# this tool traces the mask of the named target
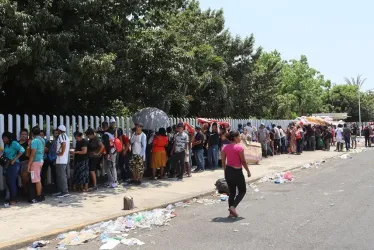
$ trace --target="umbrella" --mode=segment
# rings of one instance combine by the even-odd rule
[[[148,130],[155,130],[162,127],[166,128],[167,127],[169,122],[169,118],[165,112],[159,109],[155,108],[152,108],[148,107],[150,108],[145,108],[136,113],[132,118],[134,124],[141,123],[144,125],[143,129]]]

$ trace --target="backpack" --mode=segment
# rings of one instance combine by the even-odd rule
[[[111,152],[112,154],[116,152],[118,153],[122,152],[122,144],[120,140],[116,137],[110,133],[108,132],[103,133],[107,135],[108,135],[111,149]]]
[[[295,134],[296,139],[301,139],[302,138],[301,131],[297,130]]]
[[[215,184],[216,187],[218,192],[222,194],[223,193],[229,194],[229,190],[228,185],[225,179],[223,177],[222,179],[218,179]]]

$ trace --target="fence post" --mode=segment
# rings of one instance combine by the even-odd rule
[[[51,138],[50,139],[51,131],[51,123],[50,116],[48,115],[46,115],[46,137],[49,142]]]
[[[82,132],[82,117],[80,116],[78,116],[78,131]],[[77,131],[76,127],[75,129],[74,127],[72,133],[73,131],[73,133]]]
[[[57,121],[57,116],[53,115],[53,128],[56,129],[57,129],[58,126]]]
[[[80,132],[83,132],[87,130],[88,128],[88,118],[85,114],[84,119],[84,130]]]
[[[90,126],[89,127],[93,129],[95,129],[94,117],[92,116],[90,116]]]
[[[121,116],[121,127],[123,130],[125,135],[126,134],[128,133],[125,131],[125,121],[123,116]]]
[[[68,116],[66,116],[66,125],[65,123],[66,128],[66,132],[69,137],[70,139],[71,137],[70,130],[71,132],[70,127],[70,117]]]
[[[58,125],[64,125],[64,120],[63,116],[60,116],[60,124]]]
[[[40,130],[43,130],[44,129],[44,125],[43,116],[41,115],[39,115],[39,126]]]
[[[128,117],[126,117],[126,132],[129,138],[131,135],[130,120],[130,118]]]
[[[97,130],[100,126],[100,117],[96,116],[95,119],[95,127],[92,129]]]
[[[76,126],[76,117],[74,116],[72,116],[72,128],[74,129]],[[75,138],[73,135],[72,140],[73,144],[73,148],[75,148]]]
[[[8,127],[7,131],[13,133],[13,116],[10,114],[8,114]]]
[[[21,119],[20,115],[17,114],[16,117],[16,137],[18,141],[20,139],[21,123]]]

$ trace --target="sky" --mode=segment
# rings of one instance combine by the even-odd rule
[[[302,54],[307,56],[310,66],[321,72],[326,78],[337,84],[344,84],[344,77],[355,77],[360,74],[367,79],[362,90],[374,89],[374,70],[372,62],[374,58],[374,0],[315,0],[311,1],[299,0],[200,0],[201,9],[223,9],[227,27],[233,34],[237,34],[243,37],[253,33],[256,40],[256,46],[261,46],[267,51],[275,50],[279,51],[284,59],[299,59]]]

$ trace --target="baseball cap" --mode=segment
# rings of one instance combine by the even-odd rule
[[[58,130],[63,131],[61,132],[66,132],[66,127],[64,125],[60,125],[59,127],[58,125]]]
[[[110,123],[116,122],[117,121],[113,118],[111,118],[110,121]]]
[[[199,126],[195,126],[196,131],[197,130],[202,128]]]
[[[177,126],[179,128],[184,127],[184,124],[182,123],[178,123]]]

